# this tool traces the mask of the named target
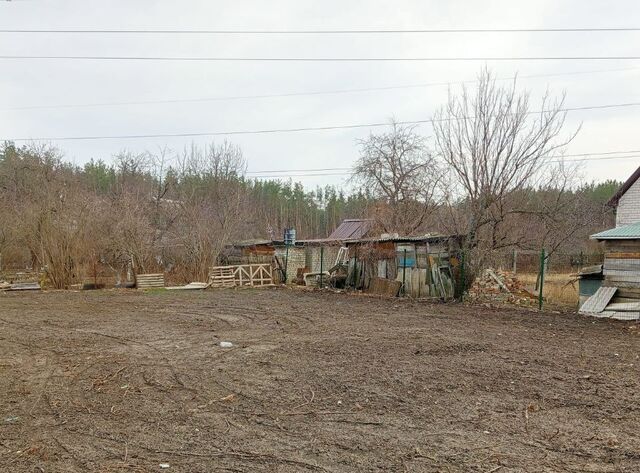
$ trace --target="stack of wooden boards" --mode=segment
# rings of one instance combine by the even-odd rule
[[[598,288],[598,291],[585,302],[580,309],[580,313],[600,318],[610,318],[618,320],[627,320],[631,321],[640,319],[640,301],[636,302],[616,302],[617,298],[613,299],[619,289],[616,287],[605,287]]]
[[[164,278],[164,274],[160,273],[153,274],[136,274],[136,288],[141,289],[160,288],[164,288],[165,284]]]

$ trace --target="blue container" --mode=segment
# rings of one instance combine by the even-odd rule
[[[296,240],[296,230],[293,228],[286,228],[284,231],[284,241],[285,245],[294,245]]]

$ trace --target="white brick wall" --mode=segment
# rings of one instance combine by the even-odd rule
[[[306,263],[306,252],[304,247],[290,247],[288,252],[287,275],[287,283],[292,283],[296,277],[298,268],[304,268]],[[285,263],[287,253],[285,247],[277,247],[274,253],[279,257],[283,264]]]
[[[322,267],[323,271],[328,271],[335,263],[339,249],[337,246],[325,246],[323,250]],[[307,251],[307,267],[309,267],[312,272],[319,272],[321,267],[320,262],[320,247],[313,246],[315,247],[309,247]]]
[[[638,179],[627,191],[620,199],[616,211],[616,227],[622,226],[638,222],[640,221],[640,179]]]

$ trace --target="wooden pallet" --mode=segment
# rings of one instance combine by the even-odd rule
[[[136,275],[136,288],[140,289],[159,288],[163,288],[165,284],[164,279],[164,274],[160,273],[155,274],[140,274]]]
[[[217,266],[211,268],[209,276],[209,281],[210,287],[218,288],[225,287],[235,287],[235,278],[234,273],[233,266]]]

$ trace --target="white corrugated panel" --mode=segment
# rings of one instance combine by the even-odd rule
[[[613,296],[617,290],[617,287],[600,287],[593,296],[592,296],[584,303],[580,309],[581,313],[593,314],[602,312],[606,308]]]

